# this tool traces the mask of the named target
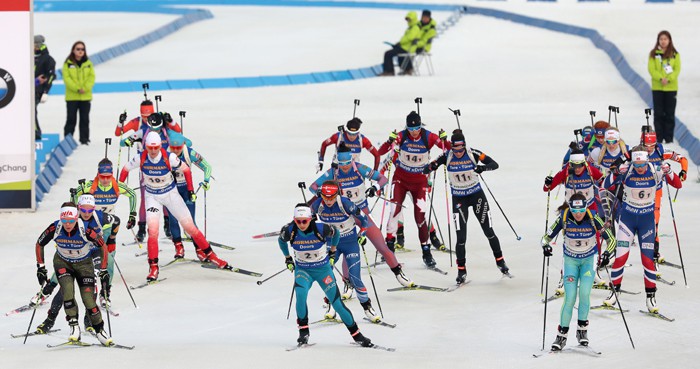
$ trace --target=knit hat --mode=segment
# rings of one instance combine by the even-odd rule
[[[406,126],[407,128],[420,127],[421,125],[421,118],[419,114],[414,111],[411,111],[406,118]]]
[[[45,37],[42,35],[34,35],[34,44],[41,45],[45,43]]]

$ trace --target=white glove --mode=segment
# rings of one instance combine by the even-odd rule
[[[671,167],[669,163],[664,162],[660,167],[661,171],[665,174],[668,175],[671,170]]]
[[[619,165],[618,170],[621,175],[625,175],[627,172],[629,168],[629,164],[627,163],[622,163],[624,164],[620,164],[620,167]]]
[[[43,93],[40,99],[40,103],[44,103],[48,100],[48,96],[47,93]]]

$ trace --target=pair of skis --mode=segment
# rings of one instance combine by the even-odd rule
[[[590,356],[594,357],[598,357],[602,355],[602,352],[596,350],[587,345],[580,345],[576,346],[570,347],[565,347],[561,350],[557,350],[541,351],[540,353],[532,354],[533,358],[538,358],[542,357],[546,355],[548,356],[552,354],[558,355],[564,353],[579,353]]]
[[[396,351],[396,349],[394,348],[377,345],[373,343],[366,347],[354,342],[352,344],[359,347],[374,349],[392,352]],[[299,343],[295,346],[293,346],[286,349],[287,352],[294,351],[300,349],[312,347],[313,346],[317,344],[315,343]]]

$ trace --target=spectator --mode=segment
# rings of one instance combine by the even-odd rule
[[[428,53],[431,49],[433,40],[437,34],[436,27],[436,21],[431,18],[431,14],[430,10],[423,10],[421,18],[420,29],[421,33],[420,38],[417,44],[416,53],[417,54],[424,52]]]
[[[93,65],[87,55],[85,45],[82,41],[78,41],[73,44],[71,52],[65,61],[62,71],[66,90],[65,94],[67,109],[67,117],[64,129],[64,136],[73,135],[75,128],[77,115],[80,111],[79,136],[79,140],[81,144],[88,145],[90,141],[89,136],[89,115],[92,97],[92,91],[95,81],[95,75]]]
[[[649,52],[648,69],[652,79],[652,88],[654,119],[654,126],[659,142],[672,143],[674,138],[676,100],[678,87],[678,78],[681,68],[681,63],[680,56],[674,46],[670,33],[664,30],[657,35],[657,39],[655,47]]]
[[[40,35],[34,35],[34,50],[35,82],[35,140],[41,140],[41,130],[38,119],[37,107],[39,103],[45,103],[48,98],[48,94],[55,76],[55,61],[50,55],[47,46],[44,44],[45,40],[44,36]]]
[[[408,27],[400,41],[384,54],[383,73],[379,76],[394,76],[393,58],[399,54],[415,52],[421,34],[418,24],[417,16],[416,12],[412,11],[406,15],[405,19],[408,23]],[[413,74],[413,69],[410,58],[407,61],[405,69],[399,74]],[[399,57],[399,65],[403,65],[403,57]]]

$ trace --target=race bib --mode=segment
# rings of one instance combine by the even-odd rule
[[[361,204],[366,198],[364,190],[364,186],[360,186],[356,187],[348,188],[343,188],[342,193],[343,191],[343,196],[347,198],[356,204]]]
[[[295,258],[298,262],[305,263],[313,263],[322,261],[326,259],[327,254],[326,247],[322,247],[316,250],[300,251],[294,250]]]
[[[454,172],[449,172],[449,178],[451,186],[456,189],[468,189],[474,186],[479,183],[478,176],[471,170],[466,171]]]
[[[673,72],[673,67],[669,64],[665,64],[664,67],[663,67],[666,74],[672,74]]]
[[[625,202],[635,207],[644,207],[649,206],[654,204],[655,200],[655,188],[632,188],[626,187],[624,195],[624,202]]]
[[[409,167],[419,168],[423,167],[428,163],[429,159],[429,152],[421,153],[411,153],[406,151],[402,151],[400,157],[401,163]]]

